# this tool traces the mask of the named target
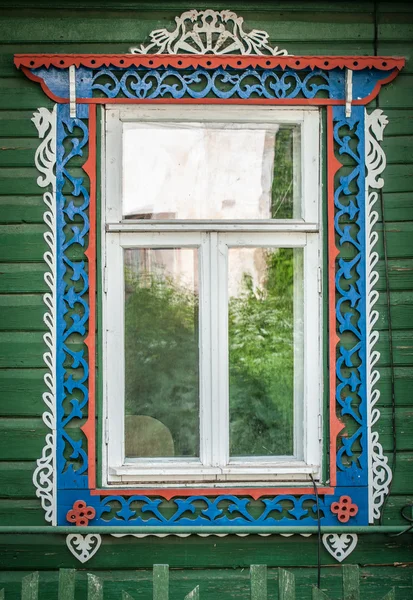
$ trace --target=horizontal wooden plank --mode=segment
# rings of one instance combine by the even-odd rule
[[[387,254],[389,259],[409,258],[413,257],[413,246],[412,242],[413,226],[413,222],[386,222],[385,228],[386,232],[387,248]],[[375,249],[382,259],[384,253],[383,246],[383,225],[379,223],[375,226],[375,230],[380,234]]]
[[[402,1],[404,0],[398,2],[389,0],[382,1],[376,2],[377,9],[378,13],[391,13],[395,12],[400,13],[402,12],[411,13],[413,12],[412,6],[410,2]]]
[[[223,538],[210,537],[202,538],[195,536],[183,539],[172,536],[162,539],[149,537],[138,540],[132,537],[104,539],[99,551],[88,563],[87,571],[94,569],[113,569],[116,564],[123,569],[152,568],[152,564],[169,564],[171,568],[241,568],[248,570],[251,563],[268,565],[268,567],[314,567],[317,563],[317,535],[306,538],[296,535],[291,537],[273,536],[269,539],[252,535],[247,537],[230,536]],[[0,567],[6,570],[12,564],[14,570],[21,569],[42,570],[63,567],[79,568],[79,564],[66,547],[64,535],[6,535],[0,536]],[[359,535],[358,544],[351,557],[352,562],[364,564],[389,564],[409,562],[413,548],[412,536],[408,535],[392,538],[385,535]],[[323,569],[328,565],[338,565],[323,547],[321,548]]]
[[[34,124],[31,120],[33,116],[33,110],[12,110],[6,111],[0,110],[0,137],[29,137],[38,138],[38,133]],[[13,66],[13,72],[10,73],[11,77],[16,74],[14,64]],[[7,66],[10,62],[10,55],[7,53]],[[3,57],[1,51],[2,47],[0,47],[0,62]],[[1,69],[0,71],[0,77],[1,75]]]
[[[396,434],[397,442],[396,447],[398,452],[409,452],[413,451],[413,402],[411,406],[396,407]],[[378,432],[380,436],[380,443],[382,444],[384,451],[388,454],[393,451],[392,426],[391,416],[392,410],[390,407],[380,408],[381,417],[377,424],[374,426],[374,430]]]
[[[385,505],[383,513],[382,524],[385,525],[399,525],[403,526],[406,525],[406,521],[403,517],[401,513],[402,508],[407,505],[411,504],[411,496],[407,495],[397,495],[391,494],[388,498]]]
[[[413,192],[413,163],[406,164],[388,164],[383,174],[384,181],[385,181],[384,187],[385,193],[396,192]],[[408,160],[410,160],[410,155],[408,155]]]
[[[387,166],[396,163],[406,163],[413,162],[413,136],[409,135],[397,136],[393,136],[385,135],[382,145],[383,150],[386,154]]]
[[[397,366],[413,365],[413,330],[395,330],[392,335],[394,364]],[[388,331],[382,331],[378,342],[375,348],[380,354],[379,367],[389,366],[390,359],[389,344],[389,335]]]
[[[379,106],[386,111],[386,109],[391,108],[397,109],[402,108],[407,108],[411,109],[413,106],[413,97],[412,93],[413,87],[413,75],[400,73],[396,79],[381,88],[379,96]]]
[[[400,192],[384,193],[383,196],[385,220],[394,222],[403,221],[413,221],[413,191],[407,192]],[[378,213],[380,222],[382,218],[381,201],[376,203],[375,209]],[[385,187],[386,185],[386,179],[385,181]]]
[[[32,166],[34,163],[35,152],[39,144],[38,138],[0,138],[0,167],[9,166],[13,167],[28,166]]]
[[[37,178],[40,174],[35,167],[32,161],[32,167],[12,168],[0,168],[0,182],[1,180],[0,194],[8,196],[31,195],[37,195],[41,192],[47,191],[41,189],[37,184]]]
[[[348,5],[343,5],[342,10],[333,0],[312,1],[311,6],[305,1],[291,3],[291,1],[277,2],[276,6],[279,11],[311,12],[315,10],[334,13],[341,12],[354,12],[361,13],[374,11],[374,2],[353,2]],[[90,11],[97,8],[100,10],[104,8],[113,11],[127,11],[136,10],[137,4],[136,0],[121,0],[115,3],[114,0],[72,0],[71,4],[75,9]],[[274,12],[274,4],[265,0],[254,0],[254,5],[244,0],[238,0],[236,6],[238,11],[270,13]],[[184,11],[189,8],[186,0],[162,0],[156,7],[156,15],[163,11]],[[28,0],[3,0],[3,6],[7,8],[12,15],[16,8],[34,9],[33,1]],[[50,10],[68,8],[68,5],[60,0],[55,2],[40,0],[35,3],[35,8],[46,8]],[[139,0],[139,11],[154,13],[153,0]],[[228,2],[215,0],[213,8],[217,10],[228,9]],[[397,6],[402,4],[396,2]]]
[[[390,301],[391,305],[390,314],[392,323],[392,327],[394,330],[401,329],[413,329],[413,291],[409,291],[397,292],[390,292]],[[388,328],[387,301],[386,294],[381,294],[375,308],[379,311],[379,318],[375,326],[377,330],[381,331]],[[0,299],[0,307],[1,305],[1,297]]]
[[[413,471],[413,453],[409,452],[402,452],[397,454],[397,461],[395,470],[393,476],[393,482],[391,492],[394,495],[411,495],[412,491]]]
[[[43,339],[43,333],[39,332],[0,332],[0,368],[44,368],[43,354],[47,349],[46,345]]]
[[[44,203],[42,195],[37,195],[31,196],[27,195],[21,196],[15,195],[13,196],[0,196],[0,223],[5,224],[34,223],[44,223],[43,217],[47,206]]]
[[[406,108],[404,109],[396,109],[386,108],[385,113],[388,118],[388,124],[385,129],[384,137],[396,135],[413,135],[413,109]]]
[[[24,460],[35,460],[40,456],[45,443],[45,436],[48,432],[48,429],[41,419],[32,417],[33,418],[0,418],[0,455],[3,460],[17,461]]]
[[[413,259],[390,259],[387,264],[387,268],[389,279],[390,290],[413,290]],[[385,279],[386,267],[385,263],[382,258],[375,267],[379,275],[379,280],[374,288],[380,291],[386,291],[386,277]]]
[[[39,84],[27,79],[21,71],[17,77],[9,78],[2,78],[0,86],[0,109],[11,110],[33,110],[41,107],[52,108],[54,103],[43,92]]]
[[[46,369],[0,369],[0,416],[34,416],[39,417],[46,410],[46,406],[43,401],[42,395],[47,389],[43,379]]]
[[[28,225],[14,225],[0,226],[0,256],[2,261],[9,262],[41,262],[43,259],[43,255],[47,248],[47,244],[42,236],[47,229],[46,225],[34,224]]]
[[[122,42],[136,44],[147,41],[150,33],[153,29],[166,27],[172,31],[175,26],[174,20],[176,13],[170,11],[147,13],[136,10],[126,15],[108,10],[103,15],[101,11],[94,13],[89,11],[87,18],[76,11],[68,9],[31,14],[28,10],[18,14],[8,11],[4,13],[0,30],[1,39],[6,43],[16,43],[29,40],[33,43],[53,42],[58,43],[62,38],[61,32],[65,31],[65,39],[74,42]],[[280,12],[275,10],[270,14],[257,11],[248,20],[248,27],[267,31],[271,40],[276,40],[278,45],[290,40],[306,39],[315,41],[320,38],[326,40],[372,40],[374,35],[373,13],[337,12],[334,16],[334,21],[328,13],[314,10],[304,14],[286,11]]]
[[[28,293],[44,292],[48,290],[47,286],[44,280],[44,274],[48,268],[46,264],[42,262],[35,262],[31,263],[0,263],[0,293],[17,293],[21,292]]]
[[[410,367],[397,367],[394,369],[395,397],[395,401],[397,406],[407,405],[412,406],[413,368],[409,366]],[[382,367],[379,369],[380,379],[377,386],[381,393],[379,404],[380,407],[390,405],[392,400],[391,377],[391,367]]]
[[[35,489],[31,479],[36,466],[36,462],[20,462],[10,461],[6,462],[0,461],[0,498],[35,498]]]
[[[12,295],[0,295],[0,330],[7,331],[15,330],[18,331],[45,331],[46,328],[43,319],[46,308],[43,301],[43,295],[39,294],[30,294],[18,295],[14,294]]]
[[[394,11],[390,13],[380,13],[378,23],[378,37],[381,42],[388,40],[403,41],[411,42],[413,38],[413,13],[399,12]]]
[[[31,499],[19,500],[14,498],[12,499],[0,499],[0,524],[5,524],[9,523],[12,525],[29,526],[38,525],[40,526],[46,524],[44,516],[44,512],[40,504],[40,500],[36,499]],[[0,581],[2,578],[1,574]]]
[[[393,330],[402,329],[413,329],[413,291],[408,291],[398,292],[394,291],[390,293],[390,301],[391,305],[390,312]],[[385,294],[381,294],[375,307],[379,312],[379,318],[376,324],[375,328],[380,331],[388,329],[387,298]],[[1,305],[1,297],[0,299],[0,307]]]

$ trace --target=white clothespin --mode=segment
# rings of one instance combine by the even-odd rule
[[[75,65],[70,65],[69,68],[69,90],[70,112],[70,118],[76,118],[76,74]]]
[[[352,106],[352,83],[353,71],[350,69],[346,69],[345,76],[345,96],[346,100],[345,107],[345,115],[347,119],[351,116]]]

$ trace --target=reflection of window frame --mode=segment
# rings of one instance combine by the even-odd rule
[[[204,107],[117,106],[106,111],[105,206],[106,221],[103,248],[105,259],[105,292],[103,300],[104,336],[104,408],[107,431],[103,456],[103,481],[117,485],[155,482],[168,484],[189,481],[206,485],[228,485],[241,481],[308,481],[310,474],[320,478],[321,456],[319,425],[321,410],[321,343],[319,279],[320,262],[319,187],[319,114],[317,109],[288,109],[268,107]],[[304,388],[306,392],[302,408],[303,427],[300,433],[304,439],[301,459],[288,457],[238,459],[222,464],[228,437],[228,413],[225,403],[214,400],[201,406],[201,454],[204,465],[195,459],[183,460],[151,459],[125,462],[124,449],[123,366],[123,288],[122,247],[168,247],[199,246],[207,260],[201,260],[202,281],[224,288],[225,264],[222,258],[235,235],[238,231],[236,245],[305,247],[305,274],[304,299],[306,328],[304,351]],[[301,164],[303,220],[242,222],[221,221],[207,222],[136,220],[122,221],[121,202],[122,121],[197,121],[256,123],[299,123],[301,127]],[[217,377],[201,378],[201,387],[212,384],[217,389],[206,391],[210,398],[225,398],[227,359],[215,354]],[[223,304],[208,309],[208,314],[216,313],[217,331],[227,331],[226,313]],[[201,374],[215,358],[213,353],[201,358]],[[222,349],[222,341],[215,340],[215,349]],[[210,252],[213,244],[217,247],[216,253]],[[213,440],[205,448],[205,439]],[[207,312],[201,301],[201,311]]]

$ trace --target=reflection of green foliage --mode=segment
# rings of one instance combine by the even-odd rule
[[[266,280],[263,288],[254,289],[250,277],[244,276],[243,293],[229,302],[230,390],[230,423],[231,455],[262,455],[293,454],[293,249],[280,249],[266,252]],[[171,278],[147,273],[133,277],[126,272],[126,287],[125,346],[126,352],[126,414],[149,415],[168,426],[174,440],[176,456],[197,456],[199,446],[199,409],[198,298]]]
[[[175,456],[198,456],[199,437],[198,428],[198,399],[199,395],[198,376],[198,301],[196,297],[172,280],[155,274],[143,273],[140,278],[133,278],[126,272],[126,281],[127,293],[125,319],[126,391],[126,413],[151,416],[165,424],[172,433],[175,446]]]
[[[276,136],[275,147],[274,174],[271,195],[272,193],[271,210],[271,218],[284,219],[293,217],[293,130],[290,128],[279,130]]]
[[[231,298],[229,308],[230,373],[230,399],[231,429],[230,434],[231,444],[230,455],[265,455],[292,454],[293,448],[293,249],[280,249],[275,252],[268,252],[266,257],[267,269],[267,278],[264,289],[253,290],[252,279],[244,275],[244,291],[239,297]]]

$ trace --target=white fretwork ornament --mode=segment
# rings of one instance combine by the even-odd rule
[[[46,410],[41,417],[49,430],[46,436],[42,455],[37,461],[37,465],[33,475],[33,482],[35,486],[37,495],[45,512],[45,520],[56,526],[56,480],[55,476],[56,466],[56,320],[56,262],[57,258],[56,241],[56,177],[55,173],[56,157],[56,116],[57,104],[53,109],[39,108],[34,114],[32,120],[36,127],[41,141],[36,151],[35,158],[35,165],[40,174],[37,178],[37,183],[40,187],[49,189],[43,193],[43,200],[46,206],[43,218],[47,226],[44,236],[48,249],[43,256],[48,268],[44,276],[45,283],[50,290],[42,297],[47,308],[43,318],[48,330],[43,337],[47,350],[43,356],[47,369],[44,379],[47,390],[43,394],[43,400],[46,406]]]
[[[367,330],[366,366],[367,380],[368,424],[369,494],[369,523],[380,518],[381,510],[390,488],[392,473],[379,439],[379,433],[374,429],[380,417],[380,411],[377,406],[380,396],[380,392],[377,386],[380,376],[379,372],[375,367],[381,355],[375,348],[379,338],[379,333],[375,327],[379,317],[379,313],[374,307],[379,297],[379,293],[375,288],[379,278],[376,268],[379,258],[378,252],[374,249],[378,241],[378,233],[373,229],[378,219],[378,214],[375,208],[379,195],[377,191],[383,187],[384,181],[381,175],[386,166],[386,157],[380,143],[383,139],[384,130],[389,121],[381,109],[376,109],[370,113],[365,112],[365,154],[366,176],[365,190],[366,206],[366,284]]]
[[[244,19],[232,11],[226,10],[219,11],[209,10],[203,10],[199,11],[194,9],[182,13],[179,17],[175,17],[176,26],[173,31],[169,31],[165,28],[151,31],[150,36],[151,44],[130,48],[130,52],[134,54],[180,54],[184,53],[195,54],[213,54],[218,55],[227,54],[288,56],[287,50],[269,46],[269,36],[266,31],[254,29],[247,33],[243,28]]]
[[[322,539],[323,543],[326,549],[338,562],[342,562],[344,560],[352,553],[356,546],[358,541],[358,534],[350,533],[337,534],[333,533],[323,534]]]
[[[69,534],[66,538],[66,543],[68,548],[75,558],[82,563],[85,563],[93,557],[99,549],[101,545],[101,535],[93,533],[84,535],[79,533],[75,534]]]

